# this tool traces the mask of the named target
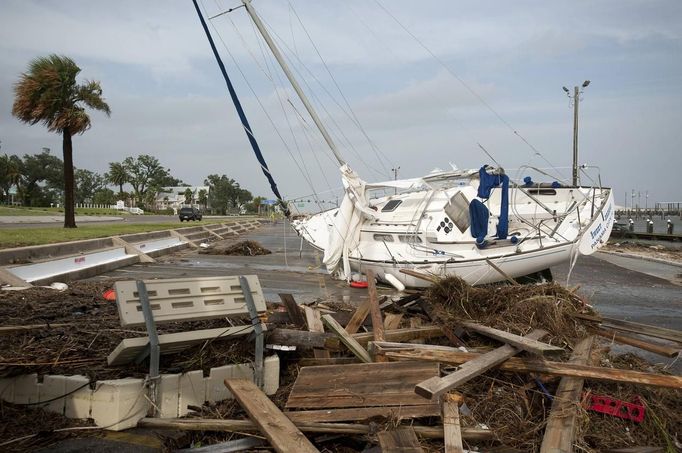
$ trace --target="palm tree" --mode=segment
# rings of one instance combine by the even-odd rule
[[[106,175],[107,181],[115,185],[119,186],[119,194],[123,194],[123,185],[128,182],[129,176],[128,170],[124,164],[119,162],[110,162],[109,165],[109,171]]]
[[[102,91],[99,81],[86,81],[80,86],[75,80],[81,69],[70,58],[53,54],[47,57],[40,57],[31,61],[27,72],[22,74],[14,87],[15,96],[12,114],[20,120],[31,125],[41,123],[47,127],[48,131],[62,134],[63,140],[65,228],[75,228],[74,191],[74,179],[72,135],[83,133],[90,128],[91,122],[84,106],[110,114],[110,108],[102,97]]]

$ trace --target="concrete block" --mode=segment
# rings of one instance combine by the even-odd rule
[[[179,389],[179,403],[178,416],[182,417],[189,412],[186,406],[191,405],[202,406],[206,399],[205,390],[205,384],[202,370],[198,370],[185,373],[180,376]]]
[[[39,395],[39,386],[37,378],[37,374],[32,374],[19,376],[14,379],[14,390],[13,403],[20,404],[33,403],[38,401]]]
[[[39,391],[38,400],[39,402],[48,401],[42,408],[48,411],[64,415],[65,401],[68,397],[63,395],[67,393],[66,388],[67,376],[57,375],[47,375],[44,378],[42,383],[38,385]]]
[[[67,376],[65,382],[65,393],[72,392],[65,400],[64,415],[68,418],[89,418],[91,411],[92,390],[88,384],[90,380],[86,376],[75,375],[73,376]]]
[[[8,402],[13,402],[14,398],[14,378],[2,378],[0,381],[0,400]]]
[[[279,387],[280,365],[280,361],[277,354],[264,358],[264,387],[263,389],[266,394],[269,395],[275,394]]]
[[[157,395],[158,417],[163,418],[175,418],[179,416],[180,386],[180,374],[165,374],[160,376],[159,382],[157,388]]]
[[[136,426],[139,420],[145,416],[149,407],[149,401],[146,395],[147,390],[143,379],[125,378],[115,380],[99,381],[95,390],[92,394],[91,416],[94,420],[97,426],[108,429],[118,431]]]
[[[246,379],[253,380],[254,376],[253,368],[251,364],[243,363],[245,364],[238,364],[226,365],[221,367],[211,368],[209,377],[205,379],[206,385],[206,397],[208,401],[215,402],[227,399],[233,399],[232,395],[224,384],[224,379]]]

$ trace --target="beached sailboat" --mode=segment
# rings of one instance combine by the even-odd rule
[[[502,168],[484,166],[477,170],[438,171],[419,178],[373,183],[364,182],[347,164],[274,43],[249,0],[241,0],[245,8],[339,163],[345,195],[339,207],[291,222],[293,227],[303,239],[324,253],[324,263],[330,274],[349,281],[355,272],[373,270],[378,279],[397,286],[417,287],[429,285],[427,281],[401,272],[406,269],[439,276],[457,275],[472,284],[484,284],[542,272],[555,265],[576,260],[578,256],[591,254],[607,241],[614,221],[613,193],[609,187],[580,186],[557,182],[534,183],[529,174],[546,175],[542,170],[526,166],[523,183],[511,181]],[[255,141],[202,17],[202,21],[252,145]],[[256,144],[254,149],[278,199],[285,206]],[[387,190],[395,193],[385,196]]]

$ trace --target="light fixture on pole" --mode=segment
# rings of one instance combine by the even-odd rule
[[[573,186],[578,186],[579,181],[578,168],[578,117],[580,97],[584,89],[590,84],[590,80],[585,80],[581,86],[575,86],[573,95],[570,94],[570,90],[566,87],[562,87],[569,99],[573,102],[574,112],[573,154],[572,181]]]

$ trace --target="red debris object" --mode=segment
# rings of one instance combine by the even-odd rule
[[[110,301],[115,301],[116,299],[116,294],[114,289],[107,289],[102,295],[105,300]]]
[[[633,397],[633,402],[627,402],[615,399],[607,396],[599,395],[589,395],[589,402],[588,409],[639,423],[644,420],[645,412],[645,407],[638,396]]]
[[[368,287],[368,283],[365,281],[352,281],[351,283],[350,281],[350,286],[354,288],[366,288]]]

